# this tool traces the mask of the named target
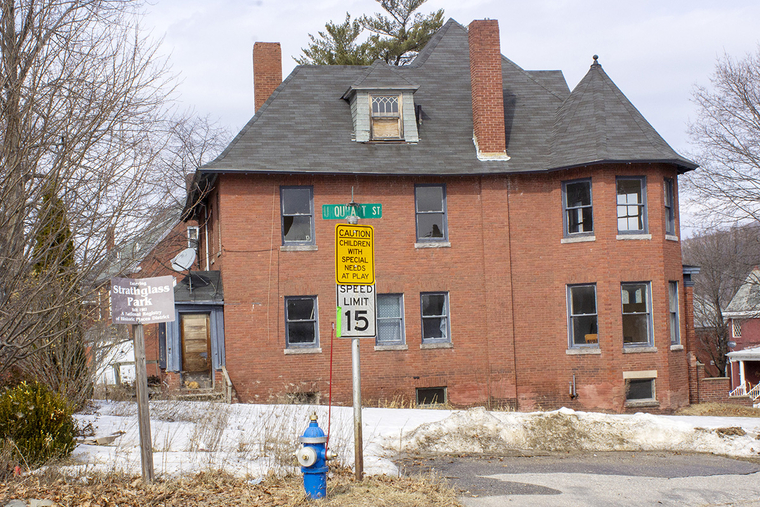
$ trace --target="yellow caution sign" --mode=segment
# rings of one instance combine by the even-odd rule
[[[336,244],[335,252],[336,266],[336,283],[340,285],[371,285],[375,283],[374,260],[374,230],[372,226],[347,224],[336,224],[335,240]]]

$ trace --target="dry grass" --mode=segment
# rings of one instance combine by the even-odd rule
[[[704,416],[733,417],[760,417],[760,409],[756,408],[751,408],[732,404],[710,403],[703,403],[688,406],[677,411],[675,415]]]
[[[273,506],[294,507],[316,505],[304,493],[300,474],[283,477],[269,476],[259,484],[221,472],[204,472],[188,478],[162,481],[149,485],[143,484],[140,478],[114,474],[81,478],[68,478],[52,471],[43,476],[31,476],[0,482],[0,504],[12,499],[50,499],[58,506],[104,507],[117,505],[121,507],[153,505],[165,507],[226,506]],[[430,476],[391,478],[386,476],[368,477],[358,484],[349,469],[339,469],[328,480],[328,495],[317,504],[326,507],[374,507],[378,506],[409,507],[459,507],[454,491],[441,480]]]

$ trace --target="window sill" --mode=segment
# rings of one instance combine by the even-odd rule
[[[448,349],[453,348],[453,344],[450,342],[445,342],[441,343],[423,343],[420,345],[420,349]]]
[[[652,238],[651,234],[618,234],[616,237],[617,240],[651,240]]]
[[[280,251],[286,252],[305,251],[317,251],[318,249],[317,245],[283,245],[280,247]]]
[[[311,348],[303,347],[305,348],[292,348],[284,349],[284,354],[287,355],[310,354],[317,354],[322,353],[321,347]]]
[[[678,242],[679,240],[678,236],[667,234],[665,236],[665,239],[669,241],[673,241]]]
[[[595,242],[595,235],[588,236],[582,236],[572,237],[574,236],[562,238],[561,241],[562,244],[572,243],[591,242]]]
[[[671,345],[670,348],[671,351],[680,351],[684,350],[684,346],[681,344],[677,344],[679,345]]]
[[[432,241],[428,242],[415,242],[414,247],[418,249],[423,248],[450,248],[452,244],[448,241]]]
[[[626,408],[632,408],[659,407],[660,403],[656,400],[626,400],[625,405]]]
[[[566,355],[601,355],[601,350],[597,347],[585,347],[583,348],[571,348],[566,350]]]
[[[408,346],[405,344],[398,344],[394,345],[375,345],[374,350],[377,351],[399,351],[408,350]]]
[[[623,351],[624,354],[633,353],[655,353],[658,351],[657,347],[643,346],[624,346]]]

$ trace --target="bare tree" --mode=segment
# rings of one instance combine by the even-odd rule
[[[687,176],[688,189],[693,196],[692,205],[699,210],[702,220],[711,223],[732,223],[749,219],[760,220],[760,46],[755,53],[746,55],[743,59],[736,59],[726,54],[718,60],[710,87],[696,86],[692,96],[699,109],[699,116],[690,126],[690,136],[698,151],[695,157],[702,167]]]
[[[726,356],[730,334],[723,313],[753,267],[760,263],[760,227],[755,224],[727,229],[705,232],[684,241],[682,247],[684,263],[700,266],[700,272],[695,278],[694,322],[697,328],[697,355],[703,357],[708,357],[713,363],[719,376],[725,376]]]
[[[169,186],[161,176],[168,160],[177,155],[190,167],[197,160],[171,153],[172,142],[190,121],[173,117],[171,97],[174,81],[165,61],[157,56],[157,45],[142,35],[137,26],[139,2],[135,0],[0,0],[2,15],[0,22],[0,372],[59,343],[62,337],[87,326],[88,315],[62,319],[67,312],[86,310],[97,296],[91,284],[104,264],[107,230],[117,230],[117,238],[138,227],[153,208],[164,202]],[[65,249],[55,248],[53,243],[36,245],[37,239],[65,233],[64,226],[70,230],[74,263]],[[66,220],[43,205],[45,194],[61,201]],[[43,261],[47,269],[34,270]]]

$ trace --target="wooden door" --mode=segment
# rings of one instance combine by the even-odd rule
[[[180,326],[181,330],[182,348],[182,370],[186,372],[201,372],[210,371],[211,367],[210,332],[210,318],[209,314],[180,314],[181,323]]]

